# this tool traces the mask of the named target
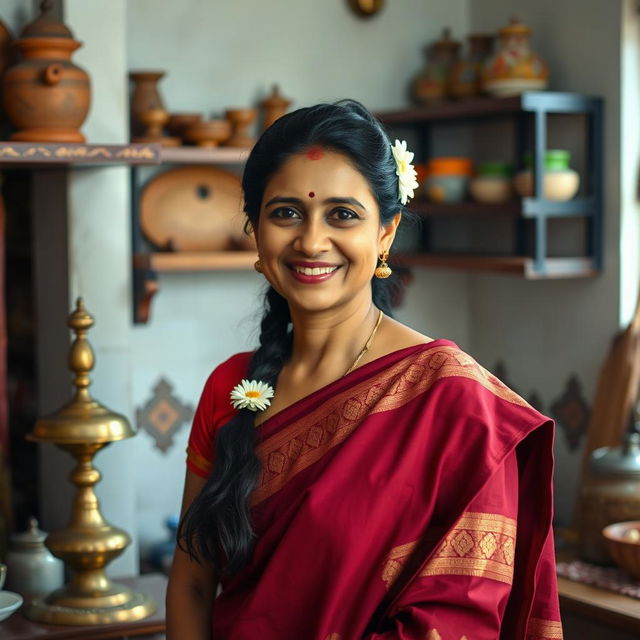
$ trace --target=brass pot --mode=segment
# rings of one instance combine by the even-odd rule
[[[8,118],[17,130],[11,137],[11,140],[33,142],[65,142],[84,143],[86,138],[79,130],[88,113],[90,104],[90,83],[88,73],[71,62],[71,54],[83,44],[73,38],[73,34],[65,25],[53,19],[50,13],[50,3],[42,3],[42,14],[37,20],[26,27],[15,44],[23,59],[4,73],[3,86],[4,107]]]
[[[631,432],[626,435],[623,447],[601,447],[592,452],[590,472],[581,493],[580,526],[580,554],[585,560],[602,564],[612,564],[612,559],[602,532],[603,528],[613,523],[635,520],[640,520],[640,433]]]

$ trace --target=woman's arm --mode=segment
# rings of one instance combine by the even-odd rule
[[[167,640],[211,640],[211,607],[216,594],[218,580],[211,566],[206,564],[202,565],[190,559],[188,554],[176,547],[170,574],[166,597]],[[181,514],[182,517],[205,483],[205,479],[188,470],[186,475]]]

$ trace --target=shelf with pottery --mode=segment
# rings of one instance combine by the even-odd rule
[[[455,253],[406,253],[396,254],[392,260],[393,265],[404,267],[426,267],[467,270],[472,270],[476,272],[497,273],[520,276],[526,279],[583,278],[596,276],[598,271],[593,259],[586,257],[573,257],[569,258],[549,257],[546,261],[546,270],[544,274],[540,274],[536,269],[534,259],[530,257],[520,256],[506,256],[475,254]]]
[[[161,150],[162,165],[167,165],[167,169],[141,179],[141,167],[131,167],[132,183],[133,308],[135,324],[149,322],[152,299],[159,291],[159,274],[173,272],[224,271],[251,270],[257,257],[253,242],[243,231],[244,217],[241,210],[242,195],[239,175],[221,167],[232,165],[242,166],[251,151],[246,147],[181,147],[163,146]]]
[[[424,217],[439,216],[495,216],[530,217],[542,213],[549,217],[568,217],[588,215],[597,205],[592,197],[582,197],[563,202],[546,201],[538,198],[526,197],[499,203],[484,203],[472,201],[466,201],[458,203],[442,203],[432,202],[424,198],[418,199],[409,205],[410,210]]]
[[[383,123],[393,132],[417,134],[416,158],[419,162],[429,160],[433,127],[456,122],[472,122],[474,129],[481,128],[490,117],[515,120],[513,154],[518,171],[516,179],[526,174],[527,187],[519,191],[527,196],[489,203],[458,199],[454,202],[430,201],[423,197],[415,200],[410,208],[422,217],[427,238],[430,226],[446,216],[467,216],[471,218],[500,217],[514,219],[513,255],[508,258],[490,255],[447,254],[444,258],[434,247],[422,246],[419,263],[423,265],[486,271],[491,270],[516,274],[529,278],[592,277],[598,274],[602,266],[603,188],[603,102],[601,98],[563,92],[532,91],[509,97],[479,97],[456,101],[448,101],[378,114]],[[547,119],[557,114],[571,114],[584,116],[587,122],[584,143],[586,160],[581,190],[576,183],[574,193],[557,197],[550,193],[547,181],[551,175],[547,164],[550,155],[559,152],[547,150]],[[555,218],[584,220],[585,255],[556,258],[548,255],[548,221]],[[531,166],[525,171],[524,162],[528,154]],[[425,181],[425,196],[429,192],[428,177]],[[532,141],[528,140],[528,131],[532,131]]]

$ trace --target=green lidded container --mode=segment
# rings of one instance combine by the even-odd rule
[[[571,155],[568,150],[555,149],[553,150],[546,150],[544,158],[544,163],[545,171],[565,171],[571,168],[569,166]],[[530,152],[526,152],[524,158],[526,168],[531,169],[533,168],[533,154]]]
[[[478,177],[491,178],[510,178],[513,173],[513,169],[510,164],[501,162],[486,162],[478,164],[476,169]]]

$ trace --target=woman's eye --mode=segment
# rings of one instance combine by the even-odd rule
[[[279,207],[271,212],[270,217],[282,219],[286,220],[291,219],[295,219],[301,217],[298,211],[290,207]]]
[[[347,209],[339,208],[332,211],[330,217],[339,221],[343,222],[360,219],[360,218],[354,211]]]

